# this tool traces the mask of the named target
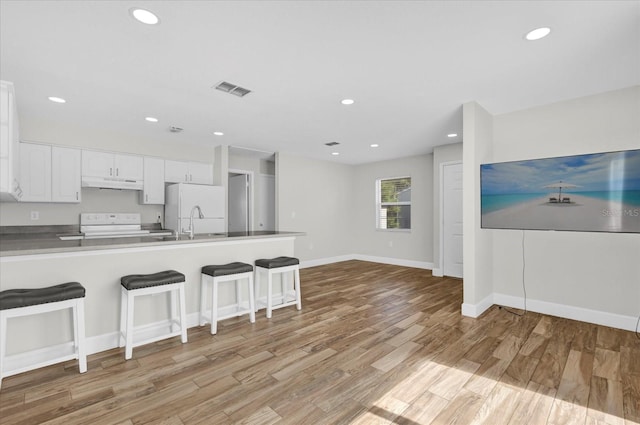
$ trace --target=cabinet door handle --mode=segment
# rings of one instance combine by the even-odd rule
[[[113,170],[114,169],[110,168],[110,176],[114,175],[113,174]]]
[[[76,200],[79,200],[79,192],[76,192]]]
[[[116,168],[116,176],[120,175],[119,174],[119,168]]]
[[[189,181],[188,180],[188,176],[189,175],[185,174],[185,182]]]

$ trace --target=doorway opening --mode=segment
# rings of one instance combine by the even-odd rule
[[[253,174],[251,171],[237,170],[229,170],[228,177],[228,232],[248,232],[252,231],[253,215],[252,198],[253,200]]]

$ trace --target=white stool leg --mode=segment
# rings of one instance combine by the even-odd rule
[[[241,303],[240,292],[240,285],[241,283],[239,279],[236,279],[235,282],[235,292],[237,307],[236,306],[237,310],[236,311],[240,310]]]
[[[87,370],[87,363],[85,339],[85,320],[84,297],[77,300],[74,317],[77,324],[75,327],[76,331],[75,339],[77,347],[77,351],[80,373],[85,373]]]
[[[121,290],[121,305],[120,324],[120,328],[119,347],[124,347],[126,343],[126,331],[127,309],[127,303],[128,299],[127,295],[126,290],[123,286],[120,286]]]
[[[267,306],[266,317],[271,319],[272,315],[272,288],[273,284],[272,279],[272,269],[268,269],[268,274],[267,295]]]
[[[299,268],[294,269],[294,281],[296,296],[297,306],[297,310],[301,310],[302,309],[301,296],[301,290],[300,279]]]
[[[289,275],[289,273],[287,272],[281,272],[283,273],[279,273],[281,279],[282,297],[282,304],[286,303],[288,300]]]
[[[212,291],[212,299],[211,322],[211,334],[214,335],[217,333],[218,309],[218,280],[213,276]]]
[[[259,311],[258,310],[257,302],[256,302],[260,295],[260,280],[261,268],[256,266],[255,268],[255,272],[254,293],[254,301],[255,311]]]
[[[169,294],[170,300],[170,312],[171,328],[171,332],[178,332],[178,320],[179,316],[177,311],[179,300],[176,299],[178,295],[178,290],[171,290]]]
[[[247,279],[248,281],[249,306],[250,312],[250,321],[251,323],[255,323],[255,300],[254,289],[253,274],[250,274]]]
[[[2,379],[4,376],[4,363],[6,351],[7,332],[7,318],[4,312],[0,311],[0,386],[1,388]]]
[[[132,358],[133,342],[134,315],[134,305],[135,295],[132,293],[135,291],[127,291],[127,297],[126,320],[126,334],[125,355],[125,359],[127,360]]]
[[[207,283],[207,279],[208,275],[201,273],[200,296],[200,301],[199,324],[200,326],[204,326],[206,321],[204,315],[205,317],[206,307]]]
[[[185,294],[184,283],[181,283],[179,287],[179,293],[180,315],[181,341],[183,343],[187,343],[187,332],[186,311],[186,307]]]

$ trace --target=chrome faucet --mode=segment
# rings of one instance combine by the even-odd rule
[[[189,228],[187,232],[189,234],[189,238],[193,240],[194,234],[194,229],[193,222],[194,214],[197,209],[199,216],[200,219],[205,219],[204,214],[203,214],[199,205],[196,205],[191,209],[190,216]]]

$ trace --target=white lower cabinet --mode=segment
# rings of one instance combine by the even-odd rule
[[[53,146],[52,149],[51,200],[52,202],[67,203],[77,203],[81,202],[81,150],[77,149]]]
[[[141,198],[139,203],[146,204],[165,204],[165,160],[151,157],[144,157],[144,173],[143,190],[140,194]]]

